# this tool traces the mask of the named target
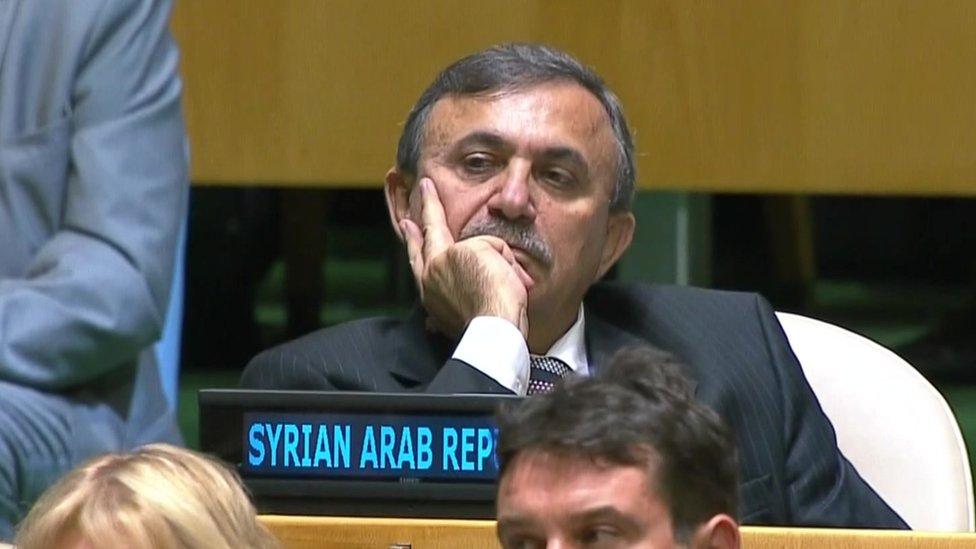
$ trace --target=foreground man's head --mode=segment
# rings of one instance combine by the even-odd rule
[[[633,145],[619,102],[599,77],[567,54],[539,45],[508,45],[494,47],[465,58],[445,69],[422,95],[408,117],[399,145],[396,167],[387,174],[387,197],[394,226],[402,233],[401,223],[405,218],[421,224],[421,179],[430,178],[444,210],[444,221],[453,241],[487,234],[498,237],[510,246],[519,267],[527,273],[528,316],[532,326],[529,343],[539,347],[561,335],[574,322],[585,291],[617,261],[631,241],[634,221],[629,209],[634,187]]]
[[[550,394],[533,397],[500,414],[499,456],[501,465],[497,502],[498,536],[504,547],[521,549],[587,547],[614,548],[734,548],[739,546],[739,533],[735,520],[737,495],[735,446],[730,434],[714,412],[697,403],[677,365],[668,356],[645,348],[620,352],[599,378],[569,379]]]

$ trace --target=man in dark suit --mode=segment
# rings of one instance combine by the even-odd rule
[[[741,510],[744,523],[843,526],[905,527],[896,514],[868,487],[837,448],[834,432],[812,393],[769,306],[758,296],[692,289],[596,284],[630,245],[635,222],[629,208],[634,186],[633,143],[618,100],[597,75],[566,54],[538,45],[510,45],[491,48],[458,61],[440,73],[409,114],[399,145],[396,166],[387,173],[385,191],[393,227],[406,244],[423,305],[406,320],[369,319],[322,330],[261,354],[248,365],[241,384],[254,388],[533,394],[548,391],[563,374],[590,375],[615,349],[638,342],[659,347],[688,362],[698,397],[718,411],[735,431],[742,459]]]

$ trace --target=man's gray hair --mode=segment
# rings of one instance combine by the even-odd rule
[[[397,167],[402,173],[416,177],[421,148],[428,118],[434,103],[445,95],[465,96],[515,91],[554,81],[567,81],[576,83],[591,92],[600,102],[608,115],[618,148],[616,185],[610,201],[610,211],[628,211],[630,207],[634,191],[635,172],[633,141],[619,100],[596,73],[568,54],[540,44],[505,44],[492,47],[459,60],[442,71],[420,97],[408,116],[398,144]]]

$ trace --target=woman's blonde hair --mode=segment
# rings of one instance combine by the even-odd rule
[[[46,549],[61,546],[69,540],[85,541],[93,547],[106,548],[198,549],[276,548],[279,544],[257,520],[256,513],[235,473],[219,462],[200,453],[164,444],[152,444],[125,454],[110,454],[95,459],[73,471],[45,492],[21,525],[16,544],[17,549]]]

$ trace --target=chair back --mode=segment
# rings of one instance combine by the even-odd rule
[[[835,428],[839,448],[873,489],[915,530],[952,532],[975,531],[973,486],[967,450],[953,413],[940,393],[908,363],[891,351],[871,340],[835,325],[795,314],[776,313],[805,374],[825,413]]]

